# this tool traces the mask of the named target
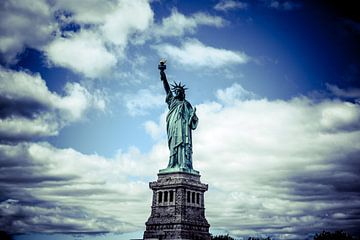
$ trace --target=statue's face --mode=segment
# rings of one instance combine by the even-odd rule
[[[185,98],[185,91],[178,89],[176,89],[175,92],[175,98],[176,98],[180,100],[184,100]]]

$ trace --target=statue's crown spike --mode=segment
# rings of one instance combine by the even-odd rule
[[[173,91],[177,90],[181,90],[183,91],[187,90],[187,89],[184,84],[183,86],[180,81],[179,83],[174,82],[174,84],[171,84],[172,90]]]

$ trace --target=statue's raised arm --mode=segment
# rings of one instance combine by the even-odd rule
[[[196,115],[196,109],[192,107],[190,103],[185,98],[185,85],[175,83],[170,87],[165,74],[166,64],[165,66],[166,61],[162,60],[158,66],[163,84],[166,94],[166,102],[168,105],[169,111],[166,118],[168,141],[168,145],[170,152],[168,167],[166,169],[160,170],[160,173],[177,172],[185,172],[194,174],[198,174],[198,171],[194,170],[192,164],[192,136],[191,131],[196,129],[198,122],[198,118]]]
[[[172,94],[170,88],[165,72],[166,67],[165,62],[166,64],[166,60],[162,60],[164,59],[160,60],[160,64],[159,62],[158,68],[160,71],[160,76],[161,80],[163,83],[164,88],[167,95],[170,93],[171,94]]]

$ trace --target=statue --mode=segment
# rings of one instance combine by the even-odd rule
[[[192,168],[192,133],[191,131],[196,129],[198,122],[198,118],[196,115],[196,108],[193,108],[189,102],[185,98],[185,85],[175,83],[173,84],[171,90],[165,73],[166,65],[166,60],[161,60],[158,67],[165,91],[167,95],[166,98],[166,102],[168,105],[169,111],[166,118],[167,127],[168,145],[170,152],[168,167],[165,169],[160,170],[160,173],[177,172],[186,172],[194,174],[198,174],[200,173]]]

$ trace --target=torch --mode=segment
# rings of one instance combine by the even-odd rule
[[[159,63],[158,68],[160,71],[161,72],[163,72],[166,68],[166,59],[164,59],[162,58]]]

